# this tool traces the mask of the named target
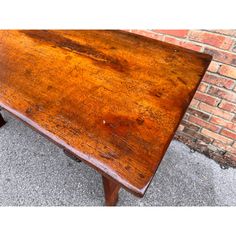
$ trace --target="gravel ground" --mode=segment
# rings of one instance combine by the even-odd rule
[[[97,172],[84,164],[75,162],[65,155],[61,149],[5,112],[2,113],[8,123],[0,129],[0,206],[102,206],[104,203],[101,177]],[[217,164],[203,155],[196,152],[191,153],[189,148],[177,141],[172,141],[164,158],[144,198],[138,198],[122,189],[120,192],[119,206],[236,206],[236,169],[231,168],[224,170]]]

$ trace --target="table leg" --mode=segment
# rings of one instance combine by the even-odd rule
[[[113,181],[103,176],[102,175],[103,183],[105,198],[105,205],[108,206],[115,206],[117,204],[118,198],[118,193],[120,189],[120,185]]]
[[[2,127],[6,122],[3,118],[1,114],[1,112],[0,113],[0,127]],[[1,108],[0,110],[1,111]]]

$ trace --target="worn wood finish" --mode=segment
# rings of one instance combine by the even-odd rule
[[[7,110],[65,149],[69,151],[110,179],[115,181],[137,196],[143,196],[164,155],[177,127],[197,88],[211,60],[211,56],[196,52],[144,37],[120,31],[94,31],[0,31],[0,105]]]
[[[102,177],[104,190],[105,200],[105,205],[108,206],[115,206],[117,204],[118,200],[118,194],[120,189],[120,185],[114,181],[111,180],[103,176]]]

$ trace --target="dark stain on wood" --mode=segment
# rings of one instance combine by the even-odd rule
[[[144,121],[144,119],[140,117],[139,116],[136,120],[136,121],[139,125],[143,125]]]
[[[182,83],[182,84],[187,85],[187,83],[183,78],[179,77],[176,78]]]
[[[26,35],[34,39],[52,44],[54,47],[58,47],[73,51],[74,52],[79,54],[90,58],[97,61],[97,62],[101,62],[106,64],[118,71],[123,72],[127,72],[128,68],[126,64],[126,61],[124,59],[122,62],[118,59],[105,54],[102,52],[88,45],[83,45],[79,43],[65,37],[52,31],[42,30],[44,31],[30,30],[22,30],[21,32]]]
[[[107,159],[111,159],[118,158],[117,154],[116,153],[108,152],[107,153],[105,152],[103,153],[101,153],[100,156]]]

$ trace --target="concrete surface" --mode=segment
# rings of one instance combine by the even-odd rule
[[[83,163],[78,163],[65,156],[62,150],[5,112],[2,112],[8,123],[0,129],[0,206],[103,206],[103,192],[101,179],[100,175]],[[226,170],[221,169],[220,166],[213,161],[198,153],[191,153],[188,147],[176,141],[172,142],[147,192],[144,198],[140,199],[121,189],[120,196],[119,206],[231,206],[236,205],[236,169],[231,168]]]

